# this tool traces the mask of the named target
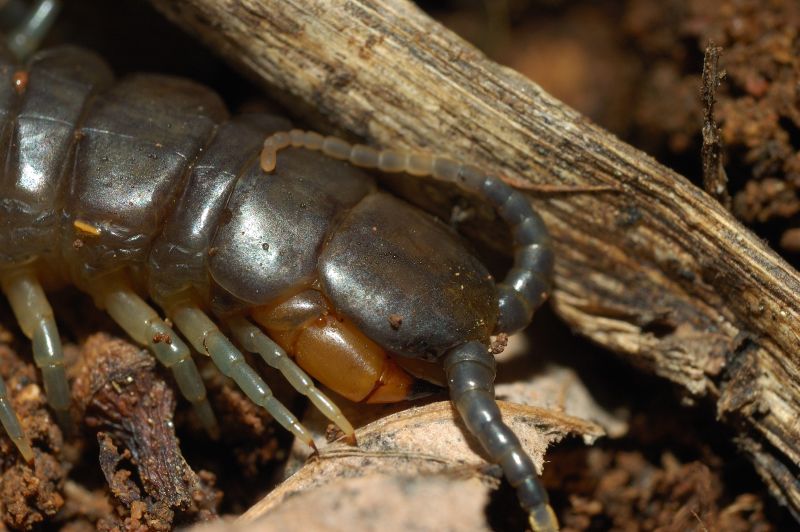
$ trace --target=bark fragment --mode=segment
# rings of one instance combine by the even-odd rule
[[[73,387],[73,394],[79,413],[86,426],[96,431],[100,453],[100,466],[114,496],[124,508],[121,523],[107,523],[102,526],[119,526],[133,530],[142,526],[165,530],[170,530],[177,513],[195,520],[208,520],[215,516],[218,495],[211,484],[207,483],[190,468],[183,457],[174,430],[173,417],[175,402],[172,389],[155,371],[155,360],[146,352],[122,341],[100,333],[89,338],[83,348]]]

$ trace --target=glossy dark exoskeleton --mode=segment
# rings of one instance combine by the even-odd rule
[[[146,346],[167,367],[209,431],[217,430],[204,387],[183,337],[295,435],[312,445],[310,433],[275,397],[234,344],[260,355],[350,437],[354,431],[335,404],[316,387],[309,374],[353,401],[386,402],[412,397],[428,374],[409,362],[422,360],[443,367],[453,404],[494,462],[500,464],[537,530],[557,527],[532,463],[511,430],[504,424],[494,398],[494,360],[488,349],[491,334],[521,330],[549,292],[553,258],[547,231],[525,197],[493,177],[443,158],[380,151],[293,129],[283,118],[263,115],[229,116],[216,93],[184,79],[142,74],[115,81],[107,65],[92,52],[68,47],[42,51],[21,67],[8,52],[0,54],[0,153],[5,171],[0,177],[0,282],[24,333],[32,340],[35,363],[41,369],[50,406],[66,424],[69,395],[59,337],[43,288],[69,282],[91,295],[134,340]],[[513,231],[516,263],[504,282],[496,284],[482,263],[466,249],[455,232],[426,213],[378,189],[373,178],[360,167],[430,176],[459,184],[493,205]],[[0,380],[0,420],[27,460],[34,456]],[[151,299],[177,327],[180,337],[144,299]],[[221,323],[233,341],[216,326]]]

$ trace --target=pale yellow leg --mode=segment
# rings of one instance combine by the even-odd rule
[[[96,298],[118,324],[137,342],[148,347],[158,360],[172,372],[183,395],[192,404],[202,423],[212,437],[217,437],[219,431],[216,418],[208,402],[205,386],[188,347],[183,341],[160,317],[149,305],[122,281],[116,279],[102,283],[95,291]]]
[[[312,379],[287,355],[285,351],[258,328],[243,317],[236,317],[228,320],[227,324],[237,341],[248,351],[259,354],[267,364],[281,372],[281,373],[296,391],[306,396],[320,411],[327,418],[331,421],[351,440],[354,436],[354,431],[353,427],[333,401],[316,388]]]
[[[263,379],[248,365],[244,357],[204,312],[194,305],[187,303],[172,307],[169,314],[180,330],[200,353],[209,355],[216,366],[223,374],[234,380],[242,391],[256,404],[266,409],[278,423],[301,440],[314,447],[313,436],[286,407],[279,402]]]
[[[46,396],[49,404],[56,414],[62,424],[68,424],[68,411],[70,403],[70,392],[64,366],[64,358],[60,339],[52,309],[34,271],[26,267],[3,274],[1,283],[3,291],[8,299],[22,331],[32,342],[33,357],[35,363],[42,373]]]

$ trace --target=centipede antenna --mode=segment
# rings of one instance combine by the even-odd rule
[[[20,59],[25,59],[37,49],[55,21],[61,8],[61,3],[57,0],[38,0],[32,7],[28,7],[28,3],[21,0],[8,0],[3,7],[0,16],[5,26],[12,26],[6,41],[9,49]]]
[[[29,440],[23,431],[19,420],[10,403],[7,393],[7,389],[1,376],[0,378],[0,422],[5,430],[9,437],[18,449],[25,460],[30,463],[34,458],[34,454]]]
[[[307,397],[325,417],[335,424],[345,435],[350,440],[354,442],[355,438],[354,430],[351,424],[332,400],[315,387],[313,380],[290,358],[283,349],[258,328],[243,317],[235,317],[227,320],[227,324],[236,339],[246,350],[259,354],[267,364],[279,371],[295,390]]]
[[[534,531],[550,532],[558,529],[557,519],[549,503],[547,492],[540,483],[532,461],[524,451],[516,435],[503,421],[494,396],[495,359],[480,342],[469,342],[453,349],[445,355],[444,366],[447,377],[452,401],[469,430],[478,440],[494,462],[500,465],[511,486],[515,488],[522,507],[528,513],[530,523]]]
[[[269,387],[247,362],[241,353],[202,310],[191,304],[179,304],[172,307],[169,313],[179,329],[199,352],[210,356],[217,368],[226,376],[234,380],[241,390],[256,404],[264,408],[279,424],[292,433],[299,439],[314,448],[313,436],[297,419],[290,411],[277,400]]]
[[[206,389],[189,349],[181,339],[159,316],[156,311],[122,281],[118,279],[111,279],[99,285],[95,291],[96,298],[114,320],[118,324],[137,342],[148,347],[161,364],[170,369],[183,395],[193,406],[198,417],[208,433],[214,438],[218,437],[219,430],[216,418],[208,402]]]
[[[64,357],[57,327],[51,307],[35,274],[31,269],[23,268],[11,272],[2,278],[2,289],[8,299],[22,331],[32,342],[33,357],[36,365],[41,370],[48,403],[55,412],[61,424],[67,429],[69,422],[68,410],[70,403],[70,392],[64,366]]]
[[[333,158],[346,160],[357,166],[389,173],[405,172],[415,176],[429,176],[441,181],[452,182],[490,202],[510,228],[514,237],[515,251],[514,264],[504,280],[498,286],[499,315],[495,332],[513,333],[522,329],[530,323],[533,313],[544,301],[550,291],[554,260],[550,238],[541,217],[532,209],[528,200],[523,194],[502,182],[499,178],[485,173],[475,166],[462,164],[446,158],[423,153],[400,152],[389,150],[377,150],[365,145],[349,143],[339,138],[301,130],[274,133],[265,140],[260,160],[263,171],[272,172],[276,165],[278,151],[290,146],[320,151]]]

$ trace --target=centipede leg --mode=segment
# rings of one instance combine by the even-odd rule
[[[315,387],[313,380],[290,358],[283,349],[257,327],[244,318],[237,317],[228,320],[227,324],[237,341],[248,351],[259,354],[267,364],[278,370],[296,391],[306,396],[326,418],[332,422],[351,440],[355,439],[353,427],[333,401]]]
[[[494,463],[499,464],[510,484],[515,488],[522,507],[527,511],[532,529],[536,532],[551,532],[559,529],[557,520],[549,502],[547,493],[539,481],[533,463],[524,451],[516,435],[503,421],[494,396],[495,359],[480,342],[471,342],[453,349],[445,355],[444,364],[452,401],[469,430],[479,441]]]
[[[60,339],[52,309],[34,272],[29,269],[19,269],[5,275],[0,283],[23,332],[32,342],[34,362],[41,371],[48,402],[63,428],[71,424],[68,413],[70,402],[70,392],[64,366],[64,358]]]
[[[0,379],[0,422],[11,440],[16,446],[25,460],[30,463],[34,459],[34,454],[29,440],[23,431],[19,420],[10,403],[7,393],[7,389],[1,376]]]
[[[169,313],[179,329],[199,352],[209,355],[216,366],[226,376],[234,380],[241,390],[256,404],[268,411],[276,421],[302,441],[315,448],[312,435],[285,406],[279,402],[263,379],[250,367],[241,353],[225,336],[204,312],[192,304],[178,304],[170,309]]]
[[[514,263],[506,278],[498,286],[500,311],[495,332],[513,333],[528,325],[536,308],[542,304],[550,291],[554,262],[551,241],[541,218],[531,207],[526,197],[494,176],[486,174],[475,166],[462,164],[446,158],[423,153],[406,153],[387,150],[379,150],[360,144],[351,144],[339,138],[301,130],[273,133],[265,141],[260,160],[261,167],[267,173],[275,168],[278,151],[289,146],[320,151],[333,158],[345,160],[359,167],[375,169],[388,173],[404,172],[417,176],[431,176],[438,180],[452,182],[488,200],[512,230],[515,246]]]
[[[217,421],[208,401],[205,386],[188,347],[148,304],[122,281],[116,279],[106,281],[95,289],[96,298],[114,320],[118,324],[137,342],[146,346],[164,366],[170,369],[183,395],[193,406],[201,422],[212,437],[217,437],[219,431]]]

